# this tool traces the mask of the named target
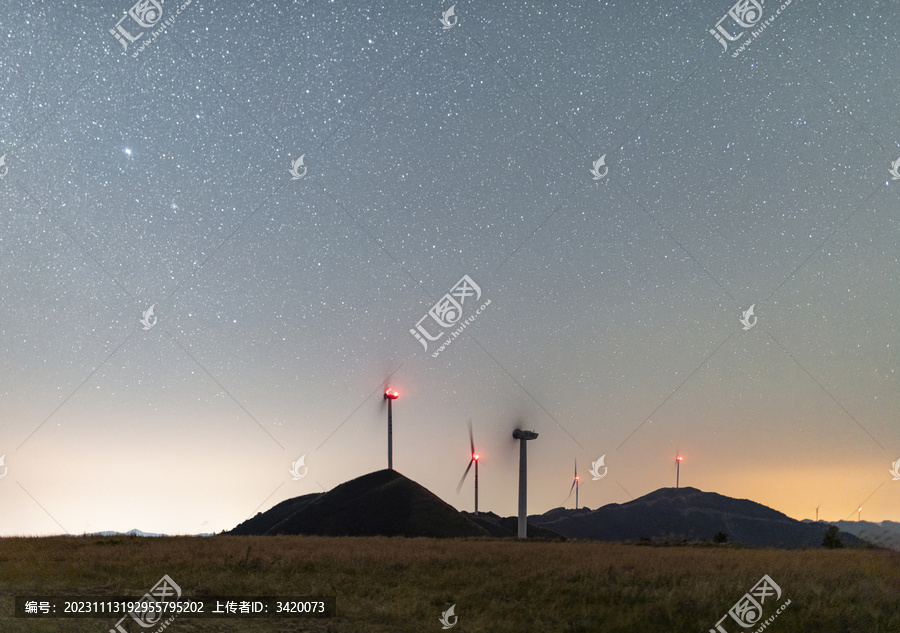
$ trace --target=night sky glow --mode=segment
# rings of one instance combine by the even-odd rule
[[[581,506],[622,503],[675,482],[675,456],[681,453],[680,485],[761,502],[795,518],[852,519],[900,521],[900,482],[889,473],[900,452],[900,173],[900,70],[896,49],[900,5],[870,0],[766,2],[757,27],[741,29],[724,2],[456,2],[453,17],[440,21],[452,3],[165,1],[159,23],[144,28],[129,14],[129,0],[19,4],[3,10],[0,71],[0,388],[0,535],[129,530],[182,534],[223,531],[287,498],[324,490],[387,465],[385,385],[400,391],[393,405],[393,467],[460,509],[473,510],[472,478],[455,493],[471,455],[466,421],[471,417],[479,460],[479,508],[507,516],[516,513],[517,447],[510,433],[518,422],[541,435],[529,445],[529,512],[540,513],[564,504],[578,459]],[[428,311],[467,274],[481,291],[464,302],[442,329]],[[603,455],[608,473],[596,480],[587,471]],[[711,32],[718,25],[733,38],[726,50]],[[433,353],[468,319],[465,329],[435,357]],[[438,340],[419,342],[417,323]]]

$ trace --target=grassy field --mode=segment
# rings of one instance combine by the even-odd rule
[[[246,619],[242,620],[177,618],[167,630],[173,633],[206,632],[416,632],[441,631],[440,613],[455,603],[458,620],[451,632],[501,632],[706,633],[766,573],[780,586],[791,604],[765,630],[788,633],[900,632],[900,553],[875,550],[815,550],[793,551],[705,546],[657,547],[586,542],[524,542],[484,539],[450,540],[388,538],[262,537],[221,536],[206,538],[0,538],[0,632],[108,632],[118,618],[31,620],[13,618],[14,595],[142,595],[166,573],[189,595],[336,595],[338,617],[315,620]],[[722,625],[730,633],[744,630],[729,618]],[[765,618],[775,611],[766,604]]]

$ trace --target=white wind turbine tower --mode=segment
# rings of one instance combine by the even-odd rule
[[[531,431],[522,430],[517,428],[513,432],[513,438],[519,440],[520,444],[519,477],[518,500],[518,538],[527,538],[527,456],[526,441],[537,439],[538,433]]]
[[[399,392],[389,387],[386,386],[383,397],[383,401],[386,401],[387,407],[388,433],[388,469],[393,470],[392,453],[392,402],[399,397]]]

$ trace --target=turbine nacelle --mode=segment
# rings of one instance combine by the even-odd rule
[[[538,437],[538,433],[532,431],[528,431],[519,429],[515,429],[512,434],[514,439],[521,440],[533,440]]]
[[[384,399],[393,400],[399,398],[399,392],[391,388],[387,388],[384,393]]]

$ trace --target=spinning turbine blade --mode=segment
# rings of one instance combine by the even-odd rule
[[[462,477],[457,487],[457,493],[459,493],[468,473],[472,466],[475,461],[473,457],[469,463],[469,464]]]

